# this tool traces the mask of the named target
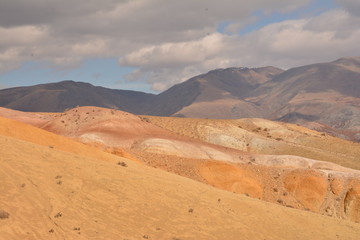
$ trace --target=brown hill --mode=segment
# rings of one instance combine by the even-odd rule
[[[277,76],[270,81],[266,82],[252,93],[253,96],[246,100],[259,104],[263,107],[269,109],[270,114],[267,118],[276,119],[287,122],[297,123],[320,130],[327,131],[332,134],[336,130],[336,134],[340,136],[355,140],[360,140],[360,57],[356,58],[344,58],[333,62],[316,64],[291,69]],[[315,126],[312,122],[323,124],[323,126]]]
[[[359,224],[294,209],[281,207],[210,187],[194,181],[141,165],[113,155],[108,155],[108,161],[98,161],[97,156],[87,157],[0,135],[0,176],[1,182],[0,209],[0,239],[145,239],[239,239],[239,236],[248,239],[357,239],[360,233]],[[359,189],[353,188],[349,194],[350,204],[354,204],[353,197]],[[294,185],[288,185],[288,190],[294,189]],[[123,161],[123,165],[117,165],[117,161]],[[294,177],[300,180],[299,176],[294,173]]]
[[[144,108],[143,114],[162,116],[200,117],[217,118],[235,118],[251,116],[265,116],[264,110],[252,103],[242,100],[252,91],[265,82],[284,71],[274,67],[264,67],[262,68],[237,68],[219,69],[194,77],[183,83],[174,86],[153,98]]]
[[[122,90],[116,90],[100,87],[96,87],[88,83],[69,81],[62,81],[64,82],[43,84],[27,87],[19,87],[0,90],[0,106],[7,108],[24,111],[43,112],[62,112],[66,109],[78,106],[95,106],[119,109],[132,112],[139,112],[142,102],[147,101],[155,95],[141,92]]]

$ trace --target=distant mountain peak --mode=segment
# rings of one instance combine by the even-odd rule
[[[356,57],[348,57],[340,58],[334,61],[333,63],[342,64],[355,64],[360,65],[360,56]]]
[[[107,89],[102,87],[96,87],[88,83],[67,80],[56,83],[42,84],[29,87],[21,87],[0,90],[0,106],[23,111],[62,111],[67,108],[78,106],[95,106],[118,109],[136,114],[209,118],[228,118],[261,117],[299,123],[315,121],[320,124],[344,131],[349,131],[353,134],[350,138],[360,141],[360,57],[348,57],[338,59],[332,62],[312,64],[284,70],[271,66],[251,68],[247,67],[241,67],[219,68],[191,78],[184,82],[180,83],[157,95],[133,91]]]

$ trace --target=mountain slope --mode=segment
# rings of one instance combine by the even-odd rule
[[[145,109],[144,114],[163,116],[201,117],[220,118],[234,118],[245,117],[251,115],[263,116],[263,110],[254,104],[243,100],[249,93],[260,85],[283,71],[283,70],[273,67],[265,67],[263,68],[233,68],[213,70],[206,74],[199,75],[173,87],[158,95],[150,101],[148,106]]]
[[[293,68],[286,71],[273,67],[253,68],[238,68],[218,69],[202,75],[196,76],[157,95],[131,91],[114,90],[93,86],[89,84],[68,81],[57,83],[39,85],[30,87],[16,88],[0,90],[0,106],[26,111],[56,111],[61,112],[68,108],[80,105],[114,108],[137,114],[199,118],[227,119],[246,118],[262,118],[300,124],[306,127],[351,140],[360,141],[360,56],[351,58],[344,58],[328,63],[319,63]]]
[[[270,114],[269,118],[284,121],[302,124],[311,127],[310,122],[317,122],[338,130],[351,130],[353,139],[360,140],[360,57],[358,58],[344,58],[333,62],[316,64],[291,69],[277,76],[270,81],[265,83],[254,91],[248,101],[254,102],[269,110]],[[326,130],[325,126],[324,128],[318,130]]]
[[[155,95],[134,91],[118,90],[114,90],[101,87],[96,87],[87,83],[68,81],[62,81],[64,82],[43,84],[27,87],[20,87],[0,90],[0,106],[17,110],[25,111],[44,112],[61,112],[66,109],[78,106],[95,106],[120,109],[133,112],[138,112],[142,102],[147,101]]]
[[[7,108],[24,111],[43,112],[61,112],[66,109],[78,106],[94,106],[121,109],[121,110],[137,114],[142,114],[166,116],[175,115],[186,116],[190,117],[200,113],[204,116],[217,111],[223,111],[221,117],[226,118],[234,118],[257,115],[262,116],[262,109],[252,103],[247,102],[243,100],[249,93],[261,84],[269,80],[274,76],[282,72],[282,70],[272,67],[250,69],[246,68],[234,68],[213,70],[206,74],[194,77],[183,83],[176,85],[164,92],[156,95],[132,91],[118,90],[114,90],[101,87],[96,87],[86,83],[67,81],[56,83],[43,84],[29,87],[20,87],[0,90],[0,106]],[[205,104],[208,111],[202,113],[197,110],[199,104],[203,108]],[[221,114],[214,114],[211,117],[219,118]]]

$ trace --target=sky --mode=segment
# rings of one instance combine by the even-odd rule
[[[97,86],[158,93],[193,76],[218,68],[237,67],[252,67],[273,66],[285,69],[318,62],[330,62],[342,57],[360,56],[360,0],[254,0],[250,1],[228,0],[81,0],[0,0],[0,89],[19,86],[24,86],[68,80],[87,82]]]

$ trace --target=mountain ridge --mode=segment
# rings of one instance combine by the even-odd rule
[[[114,108],[120,108],[130,110],[137,112],[138,108],[137,106],[140,102],[145,101],[153,96],[153,94],[140,92],[141,91],[122,90],[110,89],[98,86],[93,86],[92,84],[83,82],[77,82],[70,80],[66,80],[60,82],[36,85],[27,87],[17,87],[0,90],[0,105],[15,110],[41,112],[61,112],[69,108],[76,106],[92,105],[101,107]]]
[[[284,70],[272,66],[257,68],[236,68],[216,69],[191,78],[184,82],[180,83],[157,95],[134,91],[124,90],[116,90],[93,86],[88,83],[79,83],[71,81],[65,81],[58,83],[43,84],[27,87],[20,87],[0,90],[0,106],[21,111],[46,112],[60,112],[78,106],[94,106],[118,109],[132,113],[145,115],[224,119],[251,118],[263,118],[300,124],[313,129],[330,133],[341,131],[338,135],[351,140],[360,141],[360,56],[350,58],[342,58],[326,63],[316,63]]]

